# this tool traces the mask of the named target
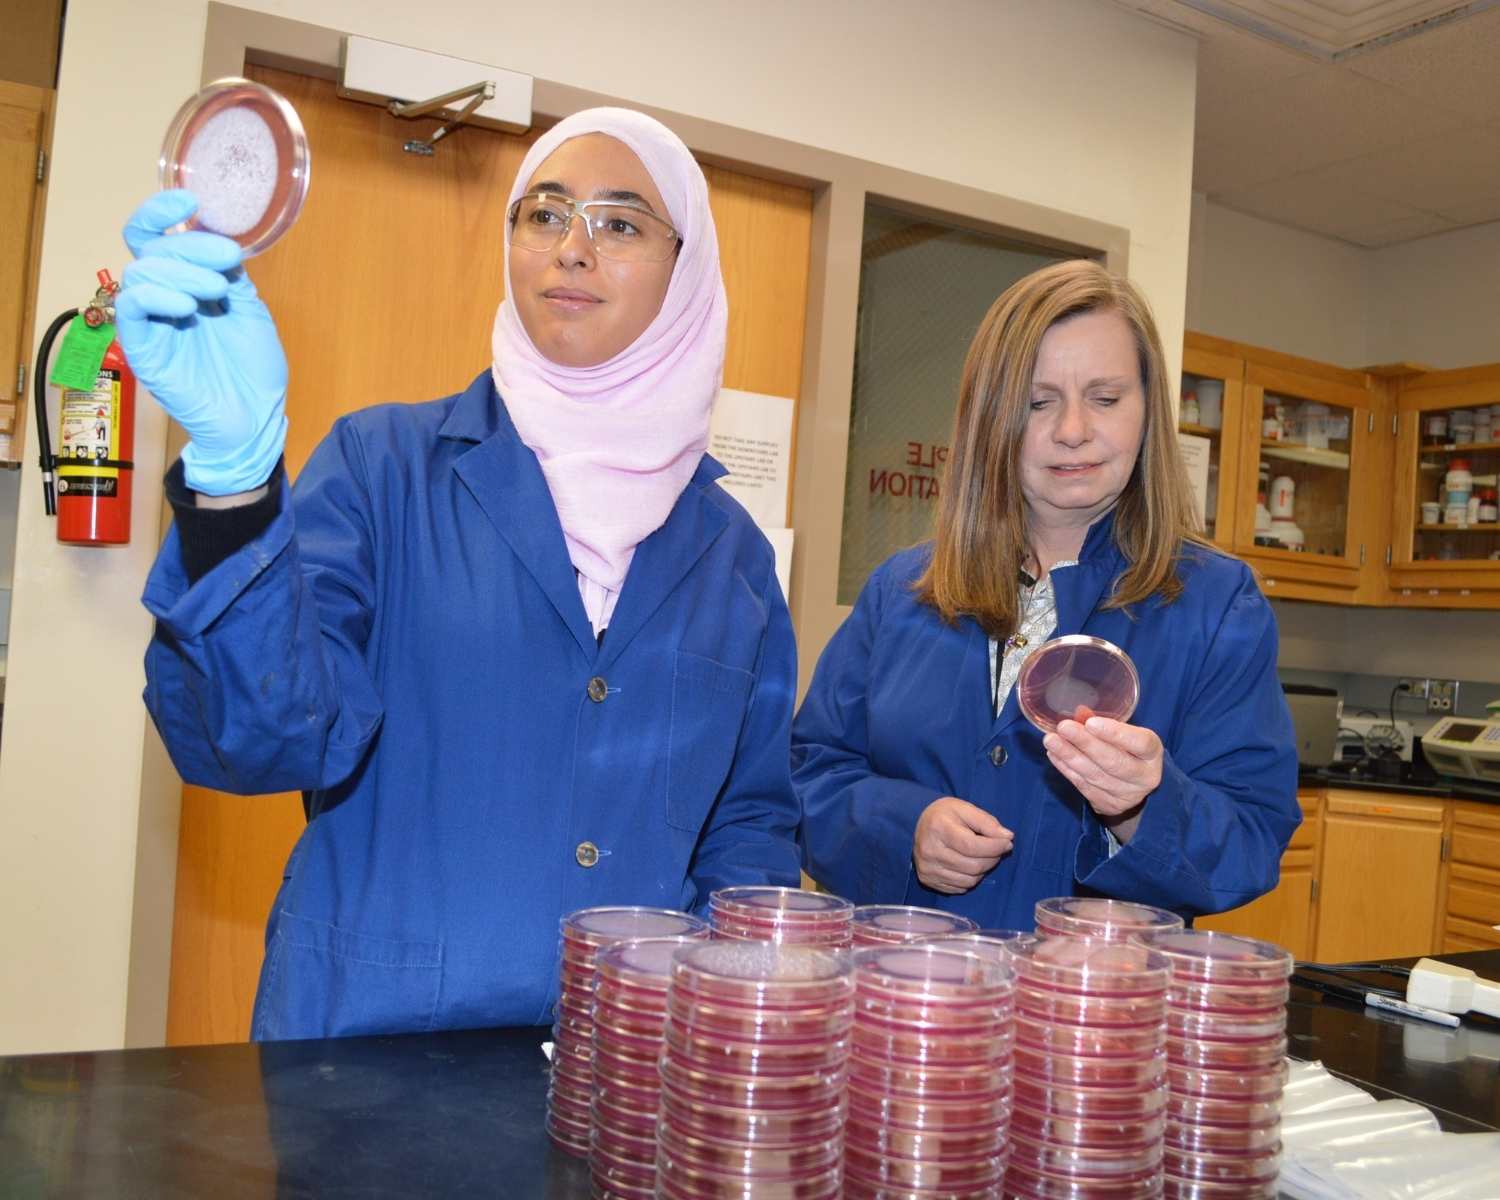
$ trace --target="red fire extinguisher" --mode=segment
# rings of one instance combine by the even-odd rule
[[[113,331],[114,298],[120,287],[107,270],[98,271],[99,287],[90,305],[60,314],[44,334],[39,351],[40,369],[34,374],[39,450],[47,513],[58,517],[58,541],[76,545],[118,545],[128,543],[130,532],[136,380],[117,341],[109,340],[96,370],[90,352]],[[46,406],[46,369],[54,340],[65,327],[70,327],[61,357],[82,356],[70,363],[69,378],[62,381],[59,421],[60,452],[53,455]]]

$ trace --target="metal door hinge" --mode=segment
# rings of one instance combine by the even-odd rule
[[[1398,415],[1394,413],[1392,415],[1392,432],[1393,436],[1398,435]]]
[[[1440,846],[1440,862],[1447,862],[1449,858],[1450,848],[1450,835],[1446,833],[1442,835]]]
[[[1388,544],[1385,553],[1385,565],[1390,566],[1392,562],[1393,553],[1392,546]]]
[[[1374,424],[1374,414],[1372,412],[1368,414],[1368,419],[1367,432],[1373,434]]]
[[[1311,904],[1317,901],[1319,889],[1319,880],[1315,877],[1310,880],[1310,891],[1309,900]]]
[[[17,365],[17,373],[16,394],[18,402],[24,401],[25,393],[26,365],[24,362]]]
[[[46,161],[46,151],[39,148],[36,169],[36,181],[40,183],[44,181],[45,177]]]

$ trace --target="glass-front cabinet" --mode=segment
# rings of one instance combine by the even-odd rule
[[[1466,369],[1415,373],[1400,379],[1397,392],[1395,510],[1393,515],[1390,581],[1397,604],[1447,596],[1457,602],[1473,601],[1481,591],[1500,589],[1500,379],[1500,365]]]
[[[1179,441],[1197,507],[1201,528],[1207,537],[1227,549],[1232,546],[1237,482],[1237,431],[1241,426],[1244,361],[1209,348],[1204,339],[1189,333],[1185,343],[1179,407]]]
[[[1374,446],[1375,414],[1380,393],[1375,380],[1366,374],[1268,355],[1269,361],[1246,360],[1240,432],[1239,475],[1233,548],[1257,566],[1267,592],[1309,599],[1348,600],[1361,585],[1372,551],[1383,553],[1384,543],[1374,547],[1383,522],[1374,507],[1385,502],[1370,484],[1382,467]]]

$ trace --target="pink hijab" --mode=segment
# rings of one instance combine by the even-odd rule
[[[493,329],[493,378],[523,442],[536,454],[557,509],[586,610],[596,635],[607,625],[637,545],[662,525],[694,472],[708,443],[710,413],[721,383],[727,324],[727,307],[706,180],[683,142],[658,121],[629,109],[595,108],[565,118],[535,142],[520,166],[506,207],[522,194],[542,161],[567,140],[589,133],[604,133],[622,142],[638,156],[658,188],[683,242],[660,312],[636,341],[605,364],[572,369],[550,361],[536,349],[508,296],[500,303]],[[506,241],[506,280],[511,249]]]

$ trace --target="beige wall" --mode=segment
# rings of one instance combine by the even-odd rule
[[[1372,253],[1344,242],[1307,233],[1220,207],[1194,194],[1185,327],[1195,331],[1341,365],[1356,366],[1383,359],[1369,350],[1370,319],[1368,301],[1373,271]]]
[[[1168,346],[1180,345],[1187,263],[1195,50],[1190,40],[1101,0],[771,0],[685,4],[646,0],[648,36],[623,46],[588,23],[618,8],[591,0],[571,4],[562,30],[517,19],[524,5],[462,0],[433,5],[371,5],[361,0],[258,1],[243,6],[447,53],[956,181],[1130,228],[1130,272],[1152,298]],[[0,779],[0,1053],[151,1042],[161,1036],[177,791],[140,705],[141,656],[150,628],[138,598],[154,547],[166,427],[155,406],[144,404],[137,425],[137,500],[131,547],[109,552],[61,549],[39,507],[34,466],[27,465],[20,503],[6,724]],[[117,228],[152,187],[160,138],[174,110],[198,86],[207,9],[204,0],[72,0],[67,21],[39,310],[44,316],[77,303],[100,265],[122,263]],[[115,72],[99,104],[98,63],[151,64]]]
[[[1370,345],[1378,348],[1379,361],[1414,361],[1441,368],[1459,367],[1500,361],[1500,221],[1373,251],[1375,266],[1369,298]]]

